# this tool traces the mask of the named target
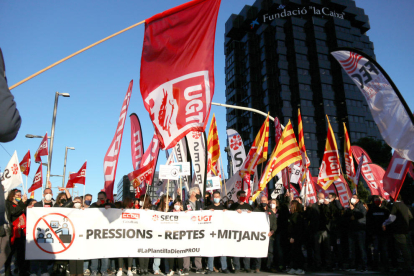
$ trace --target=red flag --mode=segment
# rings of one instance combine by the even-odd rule
[[[144,148],[143,149],[143,144],[142,131],[139,119],[137,115],[138,114],[133,113],[130,115],[131,131],[131,153],[132,157],[133,169],[136,170],[140,168],[140,165],[142,160]]]
[[[47,133],[46,133],[40,144],[40,145],[36,152],[34,156],[35,157],[35,161],[36,163],[41,162],[41,156],[47,156],[48,154],[48,138]]]
[[[178,141],[191,131],[197,131],[201,132],[205,130],[210,111],[211,103],[214,93],[214,48],[216,24],[220,4],[220,0],[194,0],[154,16],[145,20],[145,31],[141,62],[140,88],[145,107],[149,114],[161,144],[162,149],[172,148]]]
[[[81,184],[85,185],[86,177],[86,172],[87,162],[85,161],[80,170],[76,173],[74,173],[70,174],[68,183],[66,188],[73,188],[73,184]],[[72,187],[68,187],[70,181],[71,184],[72,182]]]
[[[396,199],[401,189],[407,173],[412,163],[406,159],[402,158],[395,150],[394,153],[383,178],[384,190],[388,192],[390,196],[394,199]]]
[[[28,192],[31,192],[37,189],[42,187],[43,180],[42,173],[42,163],[40,163],[40,165],[34,177],[33,183],[31,187],[28,190]]]
[[[155,167],[156,167],[160,149],[160,144],[157,136],[154,134],[153,138],[149,146],[145,152],[142,160],[141,168],[147,165],[152,161],[154,161],[153,166],[154,166],[154,170],[153,170],[155,173]],[[148,184],[151,185],[154,177],[154,174],[152,174],[148,181]]]
[[[29,175],[31,163],[31,159],[30,150],[28,150],[28,151],[21,162],[20,163],[20,169],[23,174],[27,176]]]
[[[282,135],[282,130],[280,122],[278,118],[276,116],[274,121],[275,127],[275,142],[276,148]],[[282,178],[283,185],[285,189],[288,189],[289,183],[289,177],[288,173],[287,168],[286,168],[281,171],[281,172],[277,174],[278,178]]]
[[[349,200],[351,199],[352,195],[350,188],[343,176],[341,175],[334,183],[334,184],[336,188],[338,197],[339,197],[340,202],[343,207],[349,207]]]
[[[69,179],[66,186],[67,190],[69,188],[74,188],[74,181],[73,183],[72,179],[75,179],[77,175],[77,173],[73,173],[69,175]]]
[[[126,116],[130,100],[133,85],[133,81],[131,80],[125,97],[123,103],[117,126],[116,131],[110,146],[107,151],[104,160],[104,174],[105,184],[104,189],[106,193],[108,199],[113,200],[113,191],[119,154],[121,147],[122,140],[125,121]]]
[[[371,159],[365,150],[358,146],[353,145],[351,148],[352,153],[356,160],[359,165],[359,160],[362,154],[364,154],[364,163],[372,163],[372,161]]]
[[[154,167],[155,161],[156,160],[152,160],[146,165],[137,170],[134,171],[128,174],[128,177],[130,181],[134,188],[136,188],[140,186],[143,181],[151,182],[150,181],[155,171],[155,165]]]

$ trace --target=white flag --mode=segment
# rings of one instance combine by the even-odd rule
[[[15,151],[2,175],[1,182],[4,187],[4,191],[9,191],[23,183],[21,172],[17,155],[17,152]]]

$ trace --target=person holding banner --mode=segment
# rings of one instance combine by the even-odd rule
[[[19,275],[21,276],[25,275],[28,268],[27,262],[25,260],[26,227],[26,218],[25,216],[27,196],[25,194],[22,198],[20,190],[15,189],[10,191],[6,201],[6,205],[7,213],[10,214],[10,220],[12,223],[11,250],[11,252],[6,261],[5,266],[5,275],[11,275],[11,263],[13,255],[16,253],[16,259],[15,263],[19,271]]]
[[[72,199],[68,189],[61,187],[59,187],[59,191],[65,191],[58,194],[54,207],[72,207]]]
[[[45,207],[49,208],[54,206],[56,202],[53,199],[53,193],[51,189],[49,188],[45,188],[43,194],[43,200],[36,203],[35,203],[33,207]]]
[[[167,274],[168,276],[172,276],[174,273],[174,267],[175,259],[177,260],[178,267],[177,265],[178,276],[179,275],[184,275],[183,268],[183,258],[169,258],[168,259],[169,270]],[[183,211],[183,207],[182,202],[180,199],[176,199],[173,204],[173,208],[169,211],[172,212],[181,212]]]
[[[213,192],[213,203],[203,209],[206,210],[211,210],[209,211],[220,210],[224,211],[226,210],[222,204],[220,203],[221,197],[221,196],[220,192],[216,190],[216,191]],[[212,274],[212,273],[214,269],[214,257],[208,257],[208,261],[207,268],[206,272],[203,274]],[[225,256],[221,256],[220,259],[222,272],[226,274],[230,273],[228,269],[227,268],[227,257]]]
[[[134,205],[134,201],[130,198],[128,197],[124,199],[123,204],[123,209],[135,209]],[[134,258],[130,257],[128,258],[127,259],[127,276],[133,276],[132,269],[133,259]],[[124,258],[120,257],[122,258],[118,258],[118,265],[119,269],[116,275],[117,276],[122,276],[123,274]],[[147,259],[148,261],[148,258],[140,258],[140,264],[142,273],[144,269],[141,265],[141,259]],[[146,275],[149,273],[144,273],[140,275]],[[148,267],[148,262],[147,260],[147,266],[145,267]]]
[[[241,214],[243,209],[249,213],[251,213],[253,210],[252,206],[246,203],[246,192],[243,190],[239,190],[236,195],[238,200],[238,202],[233,204],[229,210],[236,211]],[[238,257],[234,257],[233,260],[235,269],[234,273],[238,273],[239,272],[241,267],[240,264],[240,258]],[[244,268],[247,273],[251,273],[250,264],[250,258],[245,257],[244,259],[243,257]]]
[[[188,193],[189,197],[185,202],[184,207],[183,205],[184,211],[191,211],[202,210],[204,206],[202,202],[200,201],[201,197],[201,193],[199,187],[195,186],[190,189]],[[188,275],[190,270],[190,257],[186,257],[184,258],[183,259],[183,265],[184,269],[183,271],[185,275]],[[194,260],[195,258],[196,273],[202,273],[203,271],[202,262],[202,258],[200,257],[195,257]]]

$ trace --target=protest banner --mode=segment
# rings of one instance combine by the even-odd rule
[[[71,208],[29,208],[27,219],[26,254],[26,260],[63,260],[132,257],[163,257],[168,258],[192,256],[225,256],[261,258],[267,256],[269,225],[266,212],[254,213],[226,211],[200,211],[169,213],[131,209],[100,209],[96,208],[83,210]]]

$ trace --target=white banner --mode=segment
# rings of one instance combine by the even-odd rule
[[[232,129],[227,129],[228,143],[229,145],[232,162],[232,164],[233,174],[237,173],[240,169],[242,165],[246,158],[246,154],[244,146],[242,139],[240,135],[236,130]]]
[[[361,52],[353,49],[340,49],[331,53],[338,61],[349,76],[360,90],[367,101],[368,106],[382,136],[389,146],[399,153],[401,157],[409,160],[414,161],[414,140],[411,138],[414,137],[414,118],[408,106],[400,93],[390,78],[377,62],[368,56]]]
[[[203,185],[206,181],[207,175],[207,151],[205,133],[203,132],[192,131],[186,135],[186,137],[188,144],[188,149],[190,153],[194,168],[195,178],[195,182],[199,187],[202,194],[204,189]]]
[[[18,186],[23,183],[20,167],[19,162],[17,155],[17,152],[15,151],[9,162],[6,167],[1,177],[1,183],[4,187],[4,191],[10,191]]]
[[[262,258],[267,256],[269,226],[266,212],[240,213],[233,211],[209,211],[173,212],[165,213],[156,211],[89,208],[85,210],[80,210],[73,208],[28,208],[26,246],[26,260],[60,260],[110,258],[125,257],[148,257],[167,258],[193,256],[226,256]]]

